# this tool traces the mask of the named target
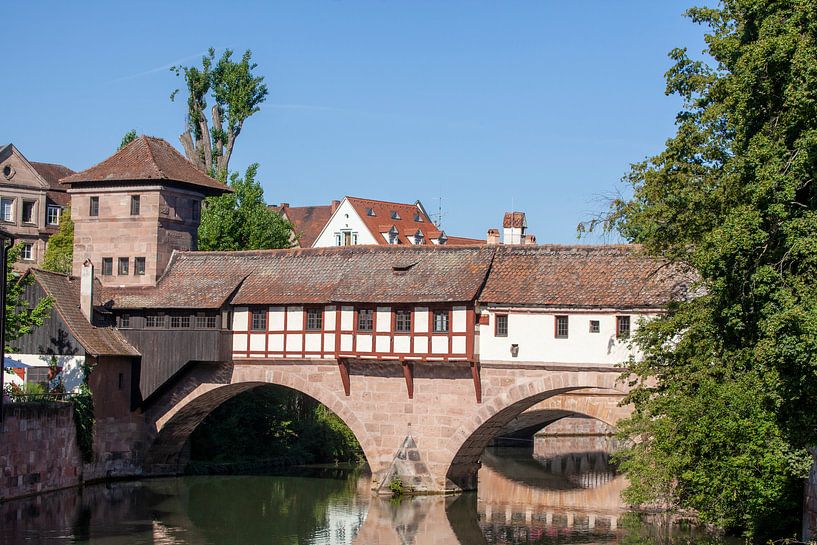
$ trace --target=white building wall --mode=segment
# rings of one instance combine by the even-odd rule
[[[5,356],[5,366],[7,370],[4,379],[6,385],[14,384],[22,387],[25,381],[16,373],[14,369],[37,367],[48,368],[51,362],[52,355],[28,354],[13,353]],[[56,355],[56,365],[62,369],[58,378],[62,379],[66,392],[74,392],[78,390],[83,381],[82,367],[85,361],[85,356]],[[50,384],[54,387],[57,383],[57,379]]]
[[[352,233],[357,233],[357,245],[369,245],[378,244],[378,240],[374,238],[375,235],[380,236],[370,232],[361,218],[345,197],[318,237],[313,244],[313,247],[329,247],[336,246],[336,239],[335,235],[342,230],[351,230]],[[389,223],[389,218],[384,218],[382,223]]]
[[[480,362],[524,362],[610,365],[624,362],[631,356],[627,340],[616,338],[616,316],[630,316],[632,333],[637,329],[639,319],[650,315],[609,312],[601,313],[549,311],[525,311],[510,309],[492,309],[482,310],[489,315],[489,324],[479,326],[479,332],[476,337]],[[508,314],[508,337],[496,337],[495,332],[495,314]],[[555,337],[555,319],[556,315],[568,317],[568,338]],[[599,333],[590,333],[590,320],[599,320]],[[513,358],[511,349],[514,344],[518,345],[518,355]]]

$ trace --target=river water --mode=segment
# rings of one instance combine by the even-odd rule
[[[85,487],[82,491],[68,490],[0,504],[0,543],[16,544],[181,545],[275,544],[288,545],[455,545],[612,543],[639,545],[711,541],[707,536],[628,514],[619,497],[626,481],[609,466],[609,456],[601,452],[573,453],[537,460],[528,448],[491,448],[484,453],[478,492],[452,497],[431,496],[394,500],[375,497],[370,491],[371,478],[361,470],[306,469],[293,476],[197,476],[112,483]]]

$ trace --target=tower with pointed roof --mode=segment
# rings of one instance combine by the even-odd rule
[[[231,191],[228,186],[202,173],[165,140],[147,136],[141,136],[105,160],[83,171],[63,178],[60,183],[66,186],[71,197],[72,217],[75,224],[73,263],[73,274],[79,276],[84,261],[91,260],[103,285],[111,286],[139,286],[154,285],[163,272],[174,250],[195,250],[203,198]]]

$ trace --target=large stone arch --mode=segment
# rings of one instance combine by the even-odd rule
[[[486,401],[479,410],[469,417],[464,418],[462,424],[457,433],[445,441],[444,446],[453,453],[446,474],[446,479],[459,489],[475,489],[480,457],[490,441],[510,422],[535,405],[555,396],[578,390],[604,390],[625,393],[625,387],[619,380],[619,374],[608,370],[562,372],[549,371],[540,373],[540,378],[522,382],[503,388],[501,377],[496,385],[489,385],[486,389]],[[483,373],[490,382],[491,372]]]
[[[178,472],[185,461],[181,457],[184,446],[192,432],[212,411],[227,400],[251,389],[267,385],[283,386],[306,394],[324,405],[339,417],[351,430],[360,444],[367,461],[371,460],[375,443],[365,424],[349,406],[348,401],[343,396],[343,388],[337,376],[338,385],[334,384],[338,370],[326,365],[306,365],[300,363],[292,365],[224,365],[219,370],[195,368],[189,370],[181,385],[177,384],[164,398],[154,402],[146,414],[154,432],[153,437],[145,458],[145,470],[154,473]]]

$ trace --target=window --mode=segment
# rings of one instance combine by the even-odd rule
[[[171,316],[170,321],[170,328],[190,328],[190,316]]]
[[[191,200],[191,208],[192,212],[191,213],[193,221],[200,221],[200,201],[193,199],[195,200]]]
[[[307,308],[306,325],[306,330],[318,331],[322,330],[323,309],[319,308]]]
[[[251,310],[251,331],[266,331],[266,323],[267,313],[265,309]]]
[[[124,377],[123,373],[119,373],[118,376],[118,389],[121,390],[123,389],[124,383]]]
[[[411,332],[411,311],[407,309],[399,309],[395,311],[395,332],[407,333]]]
[[[177,196],[166,196],[166,202],[168,209],[168,217],[175,219],[180,217],[178,213],[177,204]]]
[[[357,330],[363,332],[371,332],[373,329],[373,309],[358,309]]]
[[[33,244],[29,243],[23,243],[22,248],[20,256],[22,260],[30,261],[34,259],[33,254]]]
[[[26,369],[26,383],[33,384],[39,384],[47,387],[50,381],[50,368],[46,366],[34,366]]]
[[[495,337],[508,337],[508,315],[504,314],[496,314],[495,317]]]
[[[109,257],[102,257],[102,276],[109,276],[113,274],[113,258]]]
[[[630,316],[616,316],[616,330],[618,338],[626,338],[630,336],[631,330],[631,325]]]
[[[22,212],[22,222],[30,224],[35,223],[35,201],[23,201]]]
[[[118,327],[123,328],[129,328],[130,326],[130,316],[126,314],[124,314],[119,316],[118,325]]]
[[[568,338],[568,316],[555,316],[555,338]]]
[[[374,208],[366,208],[366,215],[369,216],[374,216],[376,215],[374,210],[372,209]]]
[[[134,260],[134,275],[145,275],[145,257],[135,257]]]
[[[7,222],[14,222],[14,213],[13,211],[14,199],[8,198],[2,198],[0,201],[0,220]]]
[[[414,217],[414,221],[417,222],[422,222],[424,221],[422,215],[419,213],[415,213]]]
[[[47,206],[47,212],[46,221],[48,225],[59,225],[59,221],[61,213],[60,207],[56,206]]]
[[[391,219],[397,220],[402,219],[397,211],[392,211],[391,214]]]
[[[132,195],[130,203],[130,215],[135,216],[140,215],[140,195]]]
[[[600,324],[599,320],[590,320],[589,325],[589,332],[592,333],[599,333],[600,331]]]
[[[118,260],[118,275],[129,275],[129,258],[125,257],[120,257]]]
[[[196,328],[201,329],[216,329],[216,321],[217,317],[215,316],[198,315],[196,318]]]
[[[146,315],[145,326],[147,328],[158,328],[164,326],[164,315]]]
[[[89,216],[99,216],[99,196],[94,196],[90,197],[89,206]]]
[[[449,312],[446,310],[440,311],[438,310],[433,312],[433,333],[447,333],[449,330]]]

